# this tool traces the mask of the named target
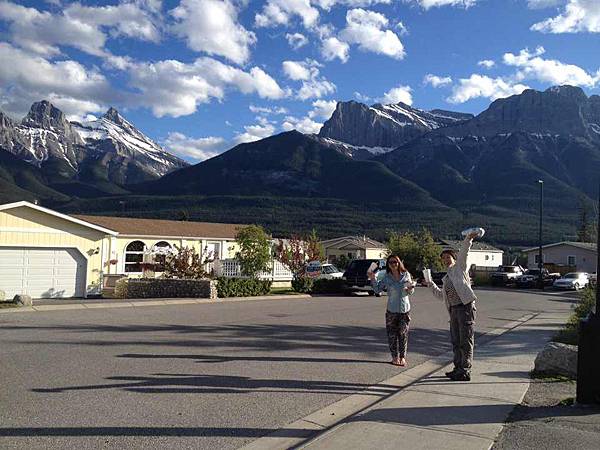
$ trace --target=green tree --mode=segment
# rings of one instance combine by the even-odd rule
[[[317,234],[316,229],[313,228],[311,233],[305,238],[306,244],[306,257],[308,261],[324,261],[324,249],[320,242]]]
[[[388,241],[387,245],[389,254],[396,254],[400,256],[407,270],[413,274],[425,267],[431,268],[438,271],[441,267],[439,255],[443,249],[434,241],[431,232],[426,229],[422,229],[419,233],[407,232],[402,233],[394,232],[389,233]]]
[[[577,231],[578,242],[596,242],[597,238],[597,229],[596,224],[591,222],[588,216],[588,208],[584,200],[580,198],[579,205],[579,223]]]
[[[236,254],[236,259],[239,261],[242,275],[254,277],[260,272],[269,269],[269,264],[271,261],[271,249],[269,237],[261,226],[255,225],[251,225],[243,228],[236,234],[236,241],[240,249]]]

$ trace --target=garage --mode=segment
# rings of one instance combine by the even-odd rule
[[[0,247],[0,286],[6,293],[6,298],[11,298],[17,294],[26,294],[34,298],[49,298],[84,297],[85,291],[87,264],[86,260],[78,250],[67,248],[34,248],[12,247]]]

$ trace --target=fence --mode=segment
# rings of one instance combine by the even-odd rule
[[[231,278],[243,278],[239,262],[234,259],[225,259],[221,260],[216,260],[212,263],[212,267],[216,276],[219,276]],[[261,279],[269,279],[273,281],[291,281],[293,277],[292,272],[287,267],[277,260],[272,260],[270,270],[265,272],[261,272],[257,274],[257,277]]]

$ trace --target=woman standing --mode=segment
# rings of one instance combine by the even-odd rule
[[[368,276],[371,281],[374,292],[378,294],[387,289],[388,299],[386,314],[386,327],[390,352],[392,357],[391,364],[405,367],[410,316],[409,317],[410,307],[409,297],[414,291],[414,285],[410,274],[405,268],[400,258],[396,255],[392,255],[387,258],[386,267],[386,272],[381,279],[377,279],[375,273],[369,271]]]

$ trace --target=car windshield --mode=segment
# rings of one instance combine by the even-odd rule
[[[570,279],[579,278],[579,274],[577,273],[568,273],[562,278]]]
[[[516,267],[512,266],[502,266],[500,270],[501,272],[514,273],[516,272]]]
[[[539,269],[531,269],[527,271],[527,274],[530,275],[539,275],[540,272]]]
[[[323,267],[323,272],[328,274],[333,273],[340,272],[338,268],[336,266],[332,265],[326,265],[324,266]]]

